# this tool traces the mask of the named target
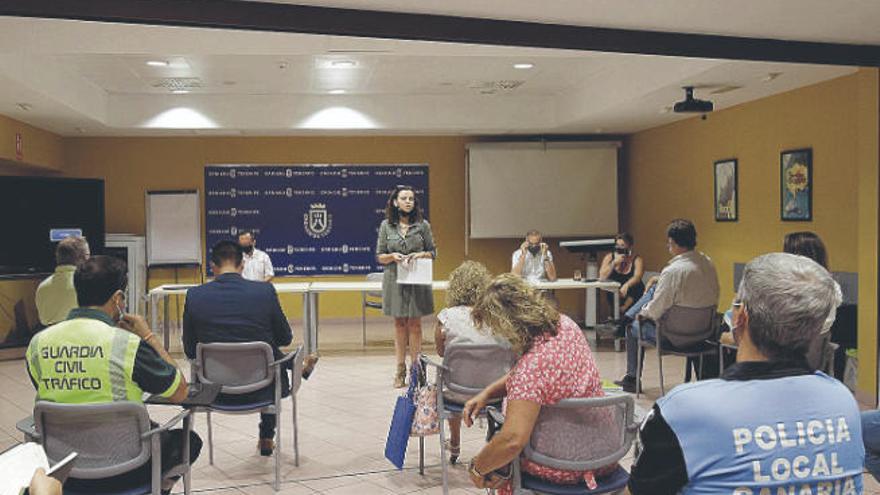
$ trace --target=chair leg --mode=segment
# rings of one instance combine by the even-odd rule
[[[186,495],[191,495],[191,468],[192,460],[190,454],[191,430],[192,432],[194,417],[194,415],[191,411],[190,415],[184,418],[184,437],[182,450],[185,467],[185,471],[183,475],[184,493]]]
[[[419,436],[419,474],[423,476],[424,474],[424,436]]]
[[[636,397],[639,398],[641,393],[641,379],[643,363],[644,355],[642,351],[642,347],[640,345],[637,351],[637,361],[636,384]]]
[[[214,464],[213,446],[212,421],[211,412],[209,411],[205,414],[207,414],[207,424],[208,436],[209,458],[209,464],[212,465]]]
[[[362,292],[362,347],[366,347],[366,294]]]
[[[443,495],[448,495],[448,468],[447,461],[448,463],[446,448],[446,438],[445,425],[446,419],[443,414],[439,414],[439,435],[441,459],[442,479],[442,485]]]
[[[291,393],[291,399],[292,397],[291,406],[292,410],[293,432],[294,460],[294,465],[299,468],[299,459],[298,436],[297,411],[297,406],[295,394]]]
[[[163,483],[161,469],[161,450],[159,434],[152,434],[151,439],[151,495],[161,495],[162,483]]]
[[[695,373],[697,381],[699,381],[703,379],[702,372],[703,374],[703,367],[704,359],[703,354],[700,354],[699,359],[699,367],[696,371]]]
[[[282,428],[282,422],[280,416],[281,411],[279,406],[275,408],[276,420],[276,443],[274,451],[274,482],[273,487],[276,492],[280,490],[280,474],[282,451],[282,436],[281,432]]]
[[[692,372],[693,362],[692,358],[688,357],[686,360],[685,372],[684,381],[686,383],[691,381],[692,376]]]
[[[661,396],[665,396],[665,390],[663,370],[662,354],[660,349],[660,345],[658,341],[657,353],[658,357],[659,378],[660,380]]]

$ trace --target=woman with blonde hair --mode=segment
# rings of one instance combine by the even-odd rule
[[[510,493],[510,484],[493,477],[493,472],[514,460],[528,443],[542,405],[552,405],[563,399],[598,397],[603,395],[600,377],[589,346],[582,331],[574,321],[560,313],[526,282],[511,273],[495,277],[473,307],[472,316],[476,325],[491,328],[496,335],[506,338],[512,345],[519,358],[509,374],[488,387],[466,403],[462,414],[465,424],[471,426],[475,415],[494,399],[505,397],[506,417],[504,426],[470,463],[469,472],[475,486],[483,488],[500,488],[502,493]],[[522,459],[522,471],[558,484],[574,484],[603,475],[605,469],[582,472],[555,469]]]
[[[491,280],[491,274],[482,263],[471,261],[465,261],[450,274],[449,285],[446,295],[446,306],[437,316],[434,332],[435,345],[438,354],[443,358],[447,344],[495,344],[509,346],[506,340],[479,329],[475,326],[471,317],[472,308],[480,295]],[[460,455],[460,439],[461,417],[453,417],[449,418],[450,435],[449,450],[451,463],[455,463]],[[471,396],[462,396],[450,391],[444,391],[444,401],[463,405]]]

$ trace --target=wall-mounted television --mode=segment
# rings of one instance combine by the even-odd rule
[[[53,272],[55,265],[54,251],[58,241],[67,235],[79,233],[88,240],[92,254],[100,254],[104,252],[105,229],[104,181],[99,179],[77,179],[13,176],[0,176],[0,231],[4,235],[0,245],[0,276],[29,275]]]

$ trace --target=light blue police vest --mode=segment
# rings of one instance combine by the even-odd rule
[[[749,381],[707,380],[680,386],[657,401],[663,416],[677,437],[683,452],[689,480],[681,494],[782,495],[853,495],[862,493],[862,473],[865,455],[858,406],[851,393],[839,382],[819,371],[815,374]]]

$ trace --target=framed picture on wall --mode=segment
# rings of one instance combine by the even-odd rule
[[[780,157],[781,179],[781,220],[786,221],[812,221],[812,190],[813,186],[812,169],[812,148],[782,151]]]
[[[737,159],[727,159],[714,162],[714,189],[715,221],[738,221],[738,212],[737,169],[738,163]]]

